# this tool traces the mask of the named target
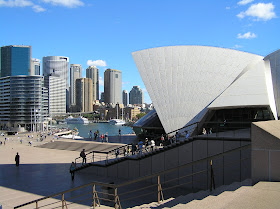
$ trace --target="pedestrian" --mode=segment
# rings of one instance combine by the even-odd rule
[[[116,158],[118,158],[119,153],[119,149],[118,147],[115,151]]]
[[[75,165],[73,161],[70,166],[69,173],[70,171],[72,182],[74,179],[74,174],[75,170],[74,172],[75,168]]]
[[[155,146],[155,142],[152,138],[151,143],[151,150],[153,151]]]
[[[92,139],[92,130],[90,130],[89,134],[89,138]]]
[[[103,144],[104,137],[103,132],[101,135],[101,141]]]
[[[139,154],[141,155],[142,154],[143,142],[141,140],[138,144],[139,150]]]
[[[189,135],[188,131],[185,131],[186,135],[185,134],[185,139],[187,139],[188,141]]]
[[[127,153],[126,147],[124,147],[123,154],[125,157],[126,155],[126,151]]]
[[[132,147],[132,155],[134,155],[136,150],[136,146],[133,142]]]
[[[162,135],[160,141],[160,146],[163,146],[164,144],[164,139],[165,141],[163,134]]]
[[[203,127],[202,134],[204,135],[208,134],[207,133],[206,129],[204,128]]]
[[[16,166],[18,167],[20,162],[20,157],[18,153],[18,151],[15,157]]]
[[[179,132],[177,130],[176,135],[176,142],[179,141]]]
[[[145,151],[148,152],[148,149],[149,141],[147,137],[145,140]]]
[[[119,129],[119,136],[121,136],[121,129]]]
[[[108,144],[108,132],[106,132],[105,135],[105,139]]]
[[[131,151],[131,147],[129,146],[128,147],[128,148],[127,157]]]
[[[97,134],[98,133],[94,132],[94,139],[96,142],[97,138]]]
[[[99,130],[96,131],[97,136],[97,140],[99,137]]]
[[[81,156],[83,158],[82,165],[85,163],[86,165],[86,158],[85,149],[83,149],[80,154],[80,158]]]

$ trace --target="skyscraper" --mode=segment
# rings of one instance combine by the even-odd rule
[[[70,67],[70,105],[72,106],[76,105],[76,79],[81,78],[82,76],[82,66],[79,64],[71,64]]]
[[[99,69],[94,66],[89,66],[86,70],[86,78],[91,78],[93,82],[93,100],[96,101],[94,100],[99,100]]]
[[[144,102],[144,96],[143,92],[140,88],[139,86],[133,86],[133,87],[129,94],[129,103],[134,105],[135,104],[143,104]]]
[[[1,47],[1,77],[11,76],[24,75],[30,75],[31,67],[31,46],[9,45],[11,46],[5,46]]]
[[[105,95],[104,102],[106,103],[110,103],[117,104],[117,103],[121,104],[122,102],[121,93],[122,95],[122,86],[121,71],[113,69],[107,69],[104,73],[104,97]]]
[[[30,75],[40,75],[41,71],[40,73],[40,60],[35,58],[32,58],[31,61],[31,70]]]
[[[123,90],[122,97],[124,106],[126,107],[128,103],[128,94],[127,90]]]
[[[76,79],[76,103],[77,111],[80,112],[92,112],[93,110],[93,87],[92,80],[89,78],[80,78]]]
[[[65,82],[66,100],[66,111],[69,111],[70,102],[69,91],[69,59],[68,57],[58,56],[46,56],[48,57],[43,57],[43,76],[54,76],[60,79]]]
[[[51,76],[44,76],[44,85],[48,90],[48,108],[49,106],[48,112],[51,117],[55,115],[66,113],[66,101],[65,80],[63,80],[58,77],[50,75]]]

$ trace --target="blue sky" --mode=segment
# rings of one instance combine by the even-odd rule
[[[70,64],[83,64],[83,74],[85,78],[85,70],[90,63],[96,65],[100,70],[101,90],[103,90],[103,83],[104,71],[108,68],[117,69],[122,71],[123,90],[131,90],[132,86],[137,85],[145,91],[145,102],[150,103],[151,101],[132,57],[131,53],[139,50],[156,47],[176,45],[202,45],[232,48],[264,56],[280,48],[279,40],[280,36],[279,18],[280,14],[280,2],[275,0],[198,0],[194,1],[182,0],[0,0],[0,46],[20,44],[32,46],[32,57],[42,60],[42,56],[66,56],[70,58]]]

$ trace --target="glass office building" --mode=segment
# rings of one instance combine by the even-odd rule
[[[5,46],[1,47],[1,77],[11,76],[24,75],[30,75],[31,65],[31,46],[9,45],[11,46]]]
[[[41,76],[9,76],[7,77],[1,77],[0,80],[0,125],[2,129],[9,129],[22,127],[26,130],[43,130],[44,122],[45,124],[48,112],[48,90],[44,86],[44,78]]]

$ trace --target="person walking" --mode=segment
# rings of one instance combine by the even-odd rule
[[[145,151],[148,152],[149,141],[147,137],[145,140]]]
[[[151,143],[151,150],[153,151],[155,146],[155,142],[152,138]]]
[[[72,182],[74,179],[74,174],[75,170],[74,172],[75,168],[75,165],[73,161],[70,166],[70,170],[69,173],[70,171]]]
[[[119,149],[118,147],[115,151],[116,158],[118,158],[119,153]]]
[[[121,129],[119,129],[119,136],[121,136]]]
[[[103,132],[101,135],[101,141],[103,144],[104,137]]]
[[[81,156],[83,158],[82,165],[85,163],[86,165],[86,158],[85,149],[83,149],[80,154],[80,158]]]
[[[16,166],[18,167],[19,165],[20,159],[20,155],[19,157],[18,151],[15,157]]]
[[[106,132],[105,135],[105,140],[108,144],[108,132]]]

